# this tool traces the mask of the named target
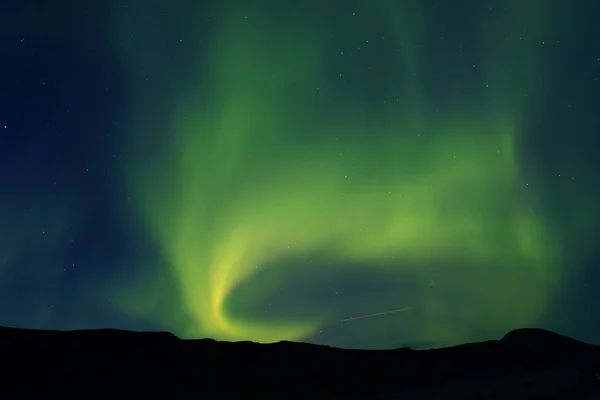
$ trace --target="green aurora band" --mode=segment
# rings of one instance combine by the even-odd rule
[[[537,324],[546,315],[563,277],[558,239],[535,206],[542,195],[520,165],[518,151],[526,115],[541,87],[537,78],[544,70],[544,38],[552,38],[550,26],[560,11],[550,2],[513,0],[505,11],[478,27],[479,21],[461,22],[479,31],[480,52],[488,55],[474,67],[470,83],[452,85],[457,100],[431,118],[433,109],[419,71],[427,67],[426,44],[427,8],[423,2],[378,2],[349,10],[379,23],[387,33],[385,45],[397,50],[390,69],[399,71],[385,84],[389,101],[366,109],[354,96],[338,96],[332,87],[331,66],[335,53],[334,19],[316,5],[313,10],[297,8],[295,17],[283,21],[249,6],[247,10],[223,6],[211,13],[210,35],[188,21],[207,19],[192,2],[178,11],[185,40],[197,42],[198,55],[189,54],[190,65],[178,65],[165,54],[154,54],[171,26],[160,22],[164,11],[173,14],[168,3],[130,8],[145,10],[143,15],[114,6],[114,40],[130,74],[134,117],[126,135],[133,138],[125,167],[134,211],[139,214],[176,282],[177,296],[161,296],[161,281],[123,294],[119,306],[127,313],[160,321],[181,336],[265,342],[307,339],[343,316],[334,306],[292,317],[260,318],[235,312],[232,302],[255,304],[294,282],[285,282],[290,271],[302,268],[297,260],[319,259],[322,277],[344,275],[344,268],[370,268],[368,272],[412,276],[432,265],[441,266],[437,280],[449,290],[423,292],[408,305],[399,292],[384,294],[392,309],[411,305],[419,316],[413,322],[408,336],[437,344],[452,344],[473,339],[473,329],[482,328],[500,331]],[[528,27],[526,43],[516,49],[510,45],[523,32],[502,32],[509,26],[522,26],[525,20]],[[145,38],[130,37],[128,30],[155,27]],[[269,279],[257,278],[258,267],[268,269]],[[141,305],[153,297],[160,298],[161,306]],[[369,303],[370,299],[355,299],[357,304]]]

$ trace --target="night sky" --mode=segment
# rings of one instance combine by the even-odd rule
[[[47,329],[114,328],[170,331],[181,337],[268,342],[292,339],[355,348],[431,347],[498,338],[513,328],[542,327],[600,345],[600,3],[596,0],[567,1],[549,0],[262,0],[216,1],[172,0],[58,1],[4,0],[0,16],[0,325]]]

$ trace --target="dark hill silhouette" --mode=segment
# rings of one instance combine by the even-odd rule
[[[260,344],[249,342],[219,342],[211,339],[183,340],[167,332],[143,333],[115,330],[42,331],[0,327],[0,359],[3,365],[1,393],[10,393],[5,398],[35,394],[109,398],[121,397],[178,399],[227,397],[239,394],[247,397],[288,399],[292,398],[429,399],[542,399],[600,399],[600,348],[544,330],[526,329],[511,331],[503,339],[432,350],[399,349],[374,351],[341,349],[304,343],[282,342],[271,344]]]

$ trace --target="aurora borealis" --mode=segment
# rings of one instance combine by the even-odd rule
[[[3,40],[21,48],[36,42],[36,57],[58,57],[53,69],[41,65],[19,72],[54,88],[53,95],[36,92],[13,101],[3,131],[0,210],[2,304],[0,324],[48,328],[109,327],[169,330],[180,336],[266,342],[298,340],[348,347],[379,348],[409,345],[429,347],[496,338],[516,327],[545,327],[598,343],[600,322],[592,306],[600,305],[596,254],[599,193],[597,148],[600,123],[600,46],[593,21],[599,7],[591,2],[527,1],[408,1],[284,2],[270,1],[211,2],[134,0],[83,7],[74,2],[52,12],[73,16],[77,23],[39,22],[41,10],[15,6],[16,23],[4,28]],[[403,308],[405,312],[341,323],[341,319]],[[58,145],[56,124],[68,132]],[[32,61],[19,52],[22,63]]]

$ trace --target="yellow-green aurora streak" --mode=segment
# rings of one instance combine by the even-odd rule
[[[227,298],[254,275],[256,265],[269,265],[275,275],[285,280],[286,259],[318,256],[326,263],[358,262],[399,274],[415,272],[419,265],[450,260],[479,265],[482,272],[474,273],[454,261],[444,277],[464,299],[478,299],[466,305],[443,291],[431,291],[410,303],[421,316],[413,330],[419,339],[452,344],[471,339],[470,327],[489,326],[503,330],[536,323],[545,313],[560,280],[559,255],[552,233],[535,211],[535,184],[524,179],[516,151],[529,98],[539,89],[536,77],[543,67],[543,47],[535,40],[548,32],[550,3],[513,1],[492,27],[481,27],[481,51],[489,53],[488,62],[473,68],[481,78],[479,98],[461,99],[432,119],[418,72],[424,61],[420,37],[426,14],[425,6],[406,7],[414,2],[389,2],[395,6],[356,10],[389,25],[398,63],[406,72],[389,83],[390,100],[377,111],[366,111],[350,98],[336,98],[327,84],[331,37],[326,16],[295,21],[272,22],[258,11],[224,8],[215,15],[217,31],[211,33],[212,42],[198,44],[197,71],[190,74],[187,87],[165,89],[143,82],[138,60],[148,50],[137,44],[121,44],[122,55],[138,84],[132,86],[133,95],[135,151],[127,160],[132,199],[178,281],[182,304],[172,304],[189,312],[191,323],[171,327],[178,335],[264,342],[305,339],[338,316],[335,310],[317,310],[312,318],[291,322],[248,320],[227,310]],[[517,55],[501,38],[519,36],[519,32],[497,32],[517,20],[528,19],[530,45]],[[145,23],[115,8],[115,38],[125,37],[129,25]],[[168,115],[169,127],[153,126],[147,119],[152,112]],[[165,145],[160,157],[151,157],[145,143],[155,140]],[[162,73],[163,84],[184,69],[173,66]],[[277,291],[279,287],[258,284],[252,289],[257,293]],[[189,18],[196,10],[190,6],[180,18]],[[157,32],[144,39],[149,43],[161,37]],[[158,24],[159,6],[152,21]]]

